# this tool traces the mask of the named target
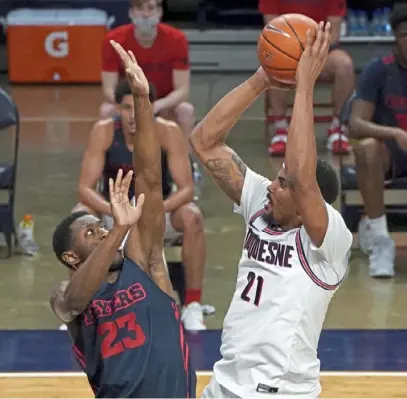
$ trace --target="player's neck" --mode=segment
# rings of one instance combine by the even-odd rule
[[[148,48],[152,47],[156,39],[157,35],[157,30],[153,35],[149,36],[145,36],[141,35],[137,32],[137,29],[134,30],[134,35],[137,41],[140,45],[141,47]]]

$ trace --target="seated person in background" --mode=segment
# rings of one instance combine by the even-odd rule
[[[111,117],[115,111],[114,91],[120,77],[124,76],[124,71],[118,56],[110,44],[109,40],[114,40],[127,49],[133,52],[140,66],[151,84],[155,87],[157,98],[153,106],[154,113],[168,119],[175,120],[182,129],[186,137],[191,133],[195,123],[194,106],[188,102],[190,87],[190,73],[188,41],[182,31],[161,22],[162,10],[161,0],[130,0],[129,16],[133,23],[111,30],[106,36],[103,44],[102,59],[102,84],[105,101],[101,108],[101,117]]]
[[[342,107],[354,89],[354,71],[352,59],[339,45],[341,21],[346,14],[346,0],[301,0],[297,1],[277,0],[259,0],[259,10],[263,15],[265,25],[279,15],[290,13],[299,13],[307,16],[318,22],[328,20],[331,24],[331,50],[329,54],[327,63],[319,78],[333,82],[332,100],[333,104],[333,116],[331,124],[327,133],[328,135],[327,147],[334,154],[347,154],[351,149],[346,136],[344,127],[340,124],[339,117]],[[272,89],[267,92],[269,102],[275,121],[274,135],[268,148],[270,155],[284,155],[286,150],[288,127],[286,116],[288,105],[288,93],[283,90]]]
[[[202,330],[206,328],[203,322],[203,313],[200,303],[206,252],[206,248],[202,215],[198,207],[192,202],[194,189],[191,167],[188,155],[188,142],[176,123],[157,117],[155,122],[162,150],[162,167],[164,206],[166,214],[166,224],[165,241],[175,241],[183,236],[182,260],[185,267],[186,279],[186,288],[185,305],[182,311],[182,320],[187,330]],[[122,79],[116,87],[115,92],[115,98],[117,114],[113,119],[105,119],[97,122],[90,133],[88,145],[83,158],[81,174],[78,188],[81,203],[75,207],[74,211],[84,210],[100,217],[104,220],[106,227],[110,229],[113,223],[109,201],[108,180],[116,176],[119,169],[127,171],[132,168],[132,137],[137,128],[134,117],[134,102],[130,87],[127,79]],[[103,183],[103,192],[99,193],[96,189],[97,183],[102,177]],[[178,190],[172,193],[169,181],[170,174]],[[131,187],[129,197],[134,198],[134,191]],[[154,95],[150,87],[150,98],[152,103]]]
[[[407,177],[407,5],[401,5],[394,8],[391,20],[391,24],[396,40],[395,52],[385,57],[373,59],[365,68],[360,76],[350,117],[349,124],[351,136],[360,140],[354,148],[358,183],[364,203],[366,217],[361,220],[358,231],[360,247],[365,252],[369,254],[369,272],[372,277],[389,277],[394,276],[395,245],[389,235],[384,205],[384,184],[385,180],[401,177]]]

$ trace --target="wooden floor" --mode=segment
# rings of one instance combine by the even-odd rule
[[[93,396],[85,377],[79,373],[17,373],[15,374],[0,374],[0,398],[80,398]],[[322,373],[321,382],[323,389],[321,398],[407,398],[407,373],[355,373],[339,372],[337,373]],[[202,372],[198,375],[197,398],[201,395],[202,391],[209,381],[212,373],[208,372]]]

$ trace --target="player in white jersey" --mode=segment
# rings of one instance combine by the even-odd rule
[[[284,165],[273,182],[249,169],[225,142],[226,136],[242,114],[272,84],[261,68],[250,78],[224,97],[208,114],[193,132],[190,142],[200,159],[219,186],[235,202],[235,212],[243,216],[246,223],[246,235],[238,272],[236,290],[224,322],[221,350],[222,359],[215,364],[213,377],[203,394],[204,398],[233,397],[266,397],[270,395],[301,395],[305,397],[317,397],[321,390],[319,379],[320,365],[317,355],[317,346],[329,303],[346,272],[352,236],[339,212],[331,206],[338,196],[338,181],[335,171],[328,163],[317,160],[313,115],[313,97],[314,85],[327,59],[330,39],[330,24],[320,23],[314,45],[310,32],[306,48],[299,62],[296,75],[296,91]]]

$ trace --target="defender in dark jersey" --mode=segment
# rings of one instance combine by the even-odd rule
[[[369,255],[369,274],[373,277],[394,277],[395,245],[388,232],[384,203],[384,184],[385,180],[407,176],[407,4],[396,4],[393,9],[391,23],[396,40],[395,52],[384,57],[376,58],[369,62],[364,69],[359,79],[349,121],[351,136],[358,139],[358,144],[354,147],[356,166],[359,188],[363,198],[366,216],[359,224],[359,241],[361,249]]]
[[[157,117],[155,123],[162,151],[162,173],[164,204],[166,222],[164,239],[166,244],[170,245],[182,237],[182,259],[186,273],[186,289],[181,316],[185,329],[190,330],[202,330],[206,328],[203,319],[202,308],[200,304],[206,253],[205,235],[203,225],[203,218],[199,208],[192,202],[194,193],[194,184],[191,165],[188,155],[188,143],[179,126],[174,122]],[[85,209],[103,219],[107,228],[111,227],[112,223],[107,186],[108,179],[114,177],[119,169],[132,170],[132,155],[133,151],[131,136],[136,129],[133,112],[134,106],[130,88],[127,80],[121,80],[115,89],[115,97],[117,116],[113,119],[101,120],[96,122],[90,133],[88,143],[83,157],[80,178],[78,184],[78,191],[81,203],[76,206],[73,210]],[[170,179],[172,179],[178,189],[172,193]],[[104,183],[102,189],[97,189],[97,184],[101,179]],[[150,90],[150,101],[154,101],[154,96]],[[131,190],[129,198],[133,198],[134,194]]]
[[[185,341],[177,305],[172,297],[172,288],[163,257],[164,213],[161,174],[161,153],[148,94],[148,83],[132,54],[127,54],[117,43],[111,43],[123,60],[133,94],[137,129],[133,134],[134,153],[134,190],[139,196],[135,207],[131,205],[128,194],[133,172],[129,171],[124,179],[120,169],[115,182],[109,179],[109,196],[114,225],[109,233],[103,228],[99,219],[85,212],[74,213],[65,218],[56,229],[53,239],[54,250],[60,261],[72,271],[70,281],[63,283],[52,295],[51,306],[56,315],[66,324],[73,343],[73,351],[87,376],[96,397],[195,397],[196,377],[191,366],[188,347]],[[124,258],[119,248],[128,234],[124,249]],[[144,194],[145,200],[142,213],[143,198]]]

